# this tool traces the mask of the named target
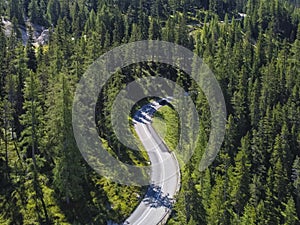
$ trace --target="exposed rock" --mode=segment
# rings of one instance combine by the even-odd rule
[[[2,17],[1,18],[4,28],[4,32],[6,36],[10,36],[11,35],[12,27],[13,26],[11,22]]]
[[[26,26],[20,25],[19,26],[19,30],[21,35],[22,41],[24,45],[28,42],[29,31],[28,29],[30,26],[33,31],[33,35],[34,45],[46,45],[49,40],[49,29],[46,28],[42,26],[30,23],[31,22],[26,22]],[[13,28],[13,23],[3,17],[1,17],[1,18],[4,28],[5,35],[8,37],[10,36]]]
[[[41,45],[45,45],[49,40],[49,29],[45,29],[45,31],[44,29],[40,36],[36,39],[38,44]]]

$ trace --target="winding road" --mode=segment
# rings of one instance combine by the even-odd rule
[[[134,123],[134,127],[137,134],[149,156],[151,167],[151,177],[152,183],[149,187],[147,192],[141,202],[135,210],[123,224],[125,225],[129,224],[134,225],[156,225],[165,223],[171,212],[174,201],[174,197],[180,187],[180,172],[178,162],[174,154],[169,151],[167,147],[151,125],[152,115],[163,105],[161,99],[160,102],[153,102],[146,105],[137,111],[133,119]]]

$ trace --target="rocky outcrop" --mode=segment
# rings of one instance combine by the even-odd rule
[[[20,38],[21,38],[24,45],[27,43],[29,34],[29,27],[30,29],[30,26],[33,31],[33,36],[34,44],[37,45],[44,45],[48,43],[49,39],[49,29],[39,25],[33,24],[27,21],[25,24],[26,24],[26,26],[22,25],[19,25],[18,27]],[[13,29],[13,25],[12,22],[3,17],[1,17],[1,19],[4,29],[5,35],[9,37],[11,34]]]

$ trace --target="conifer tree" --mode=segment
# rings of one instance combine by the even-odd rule
[[[299,205],[300,203],[300,160],[298,156],[297,156],[294,161],[292,171],[292,178],[294,190],[294,192],[296,196],[296,204]],[[299,216],[300,211],[298,207],[297,213]]]
[[[45,21],[44,20],[44,16],[42,12],[38,1],[36,0],[31,0],[29,4],[28,10],[30,21],[35,24],[44,25]]]
[[[20,24],[24,25],[23,11],[21,7],[20,0],[9,0],[11,1],[7,1],[9,2],[8,13],[10,19],[13,20],[14,17],[16,19],[18,24]]]
[[[70,81],[64,73],[63,73],[61,73],[58,78],[60,82],[53,87],[55,91],[55,107],[49,108],[48,116],[54,122],[52,129],[49,131],[52,137],[57,139],[56,143],[54,146],[57,157],[55,160],[55,167],[53,171],[54,175],[54,184],[56,189],[57,189],[62,200],[68,204],[71,202],[80,200],[83,196],[82,184],[83,180],[84,170],[81,160],[80,153],[77,148],[72,129],[71,113],[72,95],[70,84]]]
[[[48,1],[47,10],[47,16],[49,17],[50,23],[54,26],[56,26],[58,20],[60,16],[61,10],[60,1],[58,0],[50,0]]]
[[[156,39],[160,40],[161,38],[161,29],[157,20],[158,19],[152,18],[150,21],[149,29],[148,34],[149,32],[149,39],[152,40],[158,40]]]
[[[250,145],[248,135],[244,137],[243,137],[241,141],[242,143],[238,153],[236,157],[235,158],[235,167],[229,177],[230,181],[229,180],[230,190],[230,195],[231,203],[233,206],[234,211],[235,211],[238,216],[241,216],[243,210],[248,200],[249,196],[249,190],[250,176],[249,172],[251,166],[248,157]]]
[[[28,59],[27,64],[28,69],[30,69],[34,72],[36,72],[37,68],[37,60],[35,50],[35,48],[33,44],[34,43],[33,36],[33,32],[31,26],[29,29],[29,36],[26,47],[26,54]]]
[[[4,28],[2,22],[0,22],[0,98],[4,96],[5,77],[6,63],[7,51],[6,46],[7,48],[7,41],[4,32]]]
[[[282,214],[284,218],[284,225],[296,225],[299,221],[298,216],[297,218],[296,207],[294,201],[292,197],[290,197],[285,205],[285,209],[283,213]]]
[[[241,218],[240,223],[242,225],[256,225],[256,212],[255,207],[251,206],[253,205],[247,204],[245,207],[243,215]]]
[[[21,122],[25,127],[22,133],[21,141],[27,160],[28,169],[30,172],[30,180],[25,182],[24,186],[33,191],[30,196],[24,214],[27,214],[27,209],[30,213],[31,207],[33,207],[37,210],[36,214],[36,218],[31,218],[31,220],[35,220],[41,223],[44,219],[48,224],[49,222],[48,213],[45,202],[39,178],[39,170],[43,165],[43,161],[41,158],[41,149],[42,127],[42,113],[39,96],[40,94],[39,82],[36,75],[31,71],[29,76],[27,77],[24,89],[24,96],[25,100],[24,105],[25,115],[23,113]],[[25,221],[29,223],[30,214],[25,216]]]

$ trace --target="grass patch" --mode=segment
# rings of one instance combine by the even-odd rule
[[[178,143],[179,137],[179,118],[177,112],[169,106],[168,105],[161,107],[154,115],[152,125],[158,134],[164,141],[168,147],[170,151],[174,151],[176,148]]]

